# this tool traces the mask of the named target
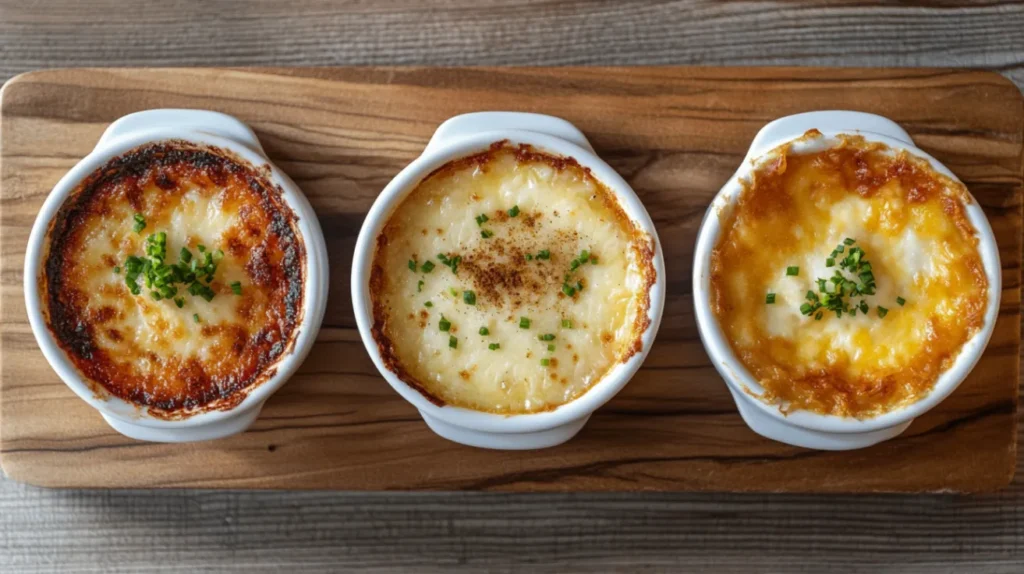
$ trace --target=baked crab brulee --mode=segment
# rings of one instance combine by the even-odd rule
[[[373,316],[373,335],[387,369],[434,403],[499,414],[527,414],[552,410],[584,394],[612,369],[642,350],[642,335],[649,325],[650,290],[655,281],[653,239],[626,216],[615,196],[572,158],[549,155],[530,146],[497,142],[485,151],[447,163],[422,180],[397,207],[376,239],[370,281]]]
[[[710,306],[736,356],[764,389],[761,399],[788,411],[799,409],[840,417],[868,418],[906,406],[926,396],[969,339],[983,327],[989,284],[979,251],[977,234],[965,211],[972,199],[962,184],[935,171],[927,161],[856,136],[839,136],[836,146],[812,153],[792,153],[790,143],[774,150],[756,168],[734,203],[721,214],[722,232],[711,256]],[[812,130],[805,137],[821,136]]]
[[[252,388],[274,375],[276,361],[291,350],[301,321],[305,250],[296,228],[297,218],[281,198],[281,192],[260,170],[220,149],[174,140],[144,145],[110,160],[78,184],[49,227],[40,284],[45,322],[59,345],[97,394],[107,393],[146,409],[151,415],[173,420],[208,410],[226,410],[240,403]]]

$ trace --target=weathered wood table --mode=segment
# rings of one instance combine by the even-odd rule
[[[23,486],[0,478],[0,572],[331,571],[346,569],[436,571],[500,571],[647,570],[804,571],[1019,572],[1024,570],[1024,477],[1019,476],[1007,490],[987,495],[874,496],[674,494],[387,494],[196,491],[55,491]],[[249,3],[181,1],[122,3],[93,0],[40,3],[0,0],[0,81],[32,68],[77,66],[430,64],[435,65],[631,65],[654,64],[887,66],[965,66],[999,71],[1024,86],[1024,5],[985,3],[963,8],[947,2],[917,3],[912,7],[738,3],[454,1],[432,6],[410,0],[333,4],[312,0]]]

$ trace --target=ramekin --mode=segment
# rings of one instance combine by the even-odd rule
[[[234,117],[211,111],[179,109],[156,109],[124,116],[109,126],[91,153],[74,166],[55,186],[43,204],[31,231],[27,248],[24,271],[24,291],[30,325],[39,347],[55,372],[71,390],[101,414],[108,424],[123,435],[139,440],[159,442],[188,442],[221,438],[245,431],[258,416],[265,401],[294,374],[312,347],[325,312],[328,287],[328,266],[326,246],[316,214],[296,184],[270,162],[252,130]],[[106,392],[100,385],[90,385],[58,344],[44,319],[39,285],[49,225],[62,205],[82,180],[107,161],[140,146],[168,140],[180,140],[227,150],[257,168],[264,167],[270,181],[281,188],[285,202],[298,216],[297,228],[306,248],[305,280],[302,316],[293,348],[269,368],[277,370],[273,376],[249,391],[245,399],[231,409],[203,411],[175,420],[168,420],[152,416],[143,408]]]
[[[989,222],[974,196],[966,207],[968,218],[976,230],[979,241],[978,247],[988,281],[987,304],[983,326],[963,347],[951,367],[941,374],[930,393],[913,403],[871,418],[861,419],[818,414],[803,409],[783,414],[780,409],[757,398],[764,390],[735,355],[710,307],[710,258],[721,232],[719,215],[734,203],[742,190],[741,181],[747,180],[777,146],[798,139],[811,129],[819,130],[823,136],[799,141],[791,147],[790,153],[812,153],[835,145],[837,136],[843,134],[862,136],[866,141],[883,143],[895,151],[903,150],[928,162],[934,170],[954,180],[959,181],[951,171],[931,156],[915,146],[908,133],[893,121],[873,114],[845,111],[820,111],[788,116],[769,123],[755,137],[741,166],[712,201],[698,233],[694,257],[693,278],[694,305],[700,336],[712,362],[727,384],[743,419],[753,431],[767,438],[791,445],[820,450],[846,450],[866,447],[898,436],[919,416],[934,407],[952,393],[978,362],[992,334],[999,309],[1001,289],[1001,270],[998,249]]]
[[[545,115],[507,112],[482,112],[455,116],[439,127],[421,155],[395,177],[380,194],[367,215],[356,244],[352,272],[352,299],[358,330],[371,359],[387,382],[419,411],[426,424],[437,434],[452,441],[471,446],[496,449],[533,449],[549,447],[565,442],[579,432],[594,411],[609,400],[624,387],[639,368],[653,343],[663,311],[666,285],[663,256],[654,225],[636,194],[622,177],[598,157],[581,131],[565,120]],[[373,319],[369,280],[377,237],[393,211],[423,178],[447,162],[485,150],[492,144],[504,140],[515,144],[528,144],[549,154],[573,158],[613,193],[629,218],[655,242],[654,268],[657,278],[650,292],[649,325],[642,335],[642,351],[616,366],[582,396],[551,411],[531,414],[501,415],[432,403],[386,368],[371,332]]]

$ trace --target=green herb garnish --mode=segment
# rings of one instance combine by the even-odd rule
[[[486,327],[481,327],[479,330],[479,334],[482,336],[486,336],[489,335],[489,329]]]
[[[421,269],[423,273],[429,273],[435,268],[435,264],[431,261],[428,260],[421,265]]]
[[[457,268],[461,260],[461,256],[450,257],[445,254],[438,254],[437,258],[445,265],[449,267],[453,273],[453,274],[457,274]]]
[[[525,317],[520,317],[519,327],[523,329],[529,329],[531,324],[531,320],[529,318]]]
[[[540,364],[543,366],[549,366],[550,362],[551,361],[547,358],[544,358],[540,360]]]
[[[539,260],[549,260],[550,258],[550,251],[548,250],[542,250],[537,253],[536,258]]]
[[[433,303],[429,300],[424,303],[424,306],[429,308],[433,306]]]
[[[422,292],[422,289],[424,285],[424,281],[423,280],[419,280],[417,284],[417,292]]]
[[[243,294],[242,293],[242,286],[240,282],[239,281],[235,281],[230,284],[230,287],[234,294],[239,295]]]
[[[449,321],[442,315],[438,325],[439,330],[443,332],[448,332],[451,327],[451,322]]]
[[[488,217],[486,214],[481,214],[475,217],[475,219],[478,226],[481,226],[490,219]]]
[[[200,323],[200,319],[198,314],[197,313],[192,315],[195,323]]]
[[[482,230],[481,233],[481,237],[485,239],[490,238],[495,234],[492,231],[488,230]]]
[[[547,346],[547,350],[550,352],[556,351],[555,350],[555,346],[554,344],[550,344]]]
[[[799,273],[799,267],[797,266],[789,266],[786,270],[786,275],[789,276],[797,276]]]
[[[765,300],[766,304],[774,304],[776,300],[776,294],[774,293],[768,293]]]
[[[516,217],[520,214],[520,210],[518,206],[519,205],[517,205],[507,211],[507,214],[511,217]]]
[[[456,337],[450,335],[449,340],[449,347],[453,349],[457,348],[458,344],[458,341]]]
[[[897,304],[901,306],[904,306],[906,302],[907,301],[903,298],[898,296],[896,299]]]
[[[476,295],[474,291],[467,290],[463,292],[463,301],[467,304],[471,305],[475,305],[476,301]]]
[[[884,318],[888,312],[888,309],[885,308],[881,306],[877,306],[877,311],[878,315],[880,318]]]
[[[136,213],[133,218],[134,222],[133,229],[135,233],[141,233],[145,229],[146,225],[146,221],[143,215]]]
[[[540,335],[539,334],[538,339],[542,341],[551,341],[555,340],[555,335],[549,333],[547,334]]]
[[[500,344],[498,343],[492,343],[488,345],[489,350],[493,350],[492,351],[500,349]]]
[[[571,320],[565,320],[563,319],[561,323],[562,327],[567,329],[571,329],[573,326],[573,324]]]

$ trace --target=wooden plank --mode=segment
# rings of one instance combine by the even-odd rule
[[[53,486],[196,487],[566,491],[578,490],[975,491],[1005,486],[1014,469],[1018,370],[1021,152],[1024,127],[1020,91],[996,74],[942,70],[638,68],[484,69],[352,68],[348,69],[188,70],[70,70],[29,74],[5,86],[0,123],[0,458],[12,478]],[[364,212],[393,174],[418,154],[438,123],[454,114],[481,109],[529,110],[564,116],[585,131],[599,152],[632,183],[654,217],[665,251],[670,293],[659,338],[643,369],[621,395],[596,415],[577,439],[562,447],[534,453],[489,452],[458,446],[437,438],[374,371],[353,328],[347,279],[352,247]],[[762,440],[745,427],[697,341],[689,292],[693,237],[706,204],[736,166],[756,130],[775,117],[808,109],[858,108],[893,118],[966,182],[988,213],[1001,247],[1005,278],[1001,317],[983,362],[951,398],[916,422],[901,439],[855,453],[814,453]],[[254,126],[272,159],[300,184],[321,216],[332,261],[332,289],[323,331],[300,374],[272,399],[251,433],[214,443],[181,446],[134,443],[116,434],[60,383],[39,354],[27,326],[20,289],[24,242],[40,202],[61,174],[90,150],[107,123],[126,113],[153,107],[205,107],[234,114]]]

